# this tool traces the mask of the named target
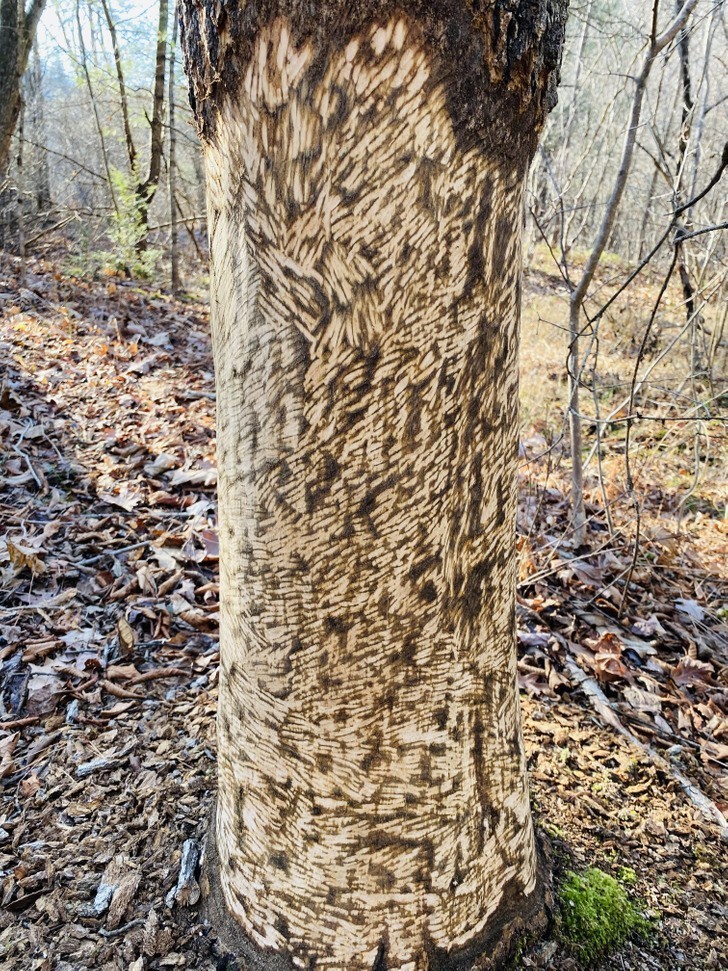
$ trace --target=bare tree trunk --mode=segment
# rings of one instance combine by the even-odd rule
[[[571,463],[571,497],[573,540],[576,546],[582,545],[585,537],[586,519],[584,492],[583,434],[580,404],[580,389],[582,377],[581,344],[581,303],[571,299],[569,309],[568,391],[569,395],[569,404],[568,411]]]
[[[175,116],[175,62],[177,35],[177,17],[175,8],[173,20],[173,26],[170,50],[170,57],[168,91],[169,146],[168,169],[168,180],[170,215],[170,257],[171,287],[174,293],[180,288],[178,238],[178,217],[176,201],[176,141]]]
[[[700,101],[694,126],[695,132],[692,172],[688,186],[687,196],[691,198],[697,193],[697,184],[702,154],[702,145],[705,126],[705,121],[708,110],[710,93],[714,73],[720,76],[720,72],[710,71],[712,61],[711,56],[715,36],[724,11],[722,4],[715,4],[710,23],[707,28],[704,48],[701,59],[701,67],[702,77],[699,82]]]
[[[588,0],[585,10],[581,13],[582,21],[582,28],[574,55],[575,67],[572,83],[572,93],[569,104],[567,116],[564,127],[563,139],[559,145],[558,156],[558,171],[563,172],[570,148],[579,99],[579,84],[583,67],[584,55],[590,29],[593,0]]]
[[[694,102],[691,85],[689,35],[687,29],[682,29],[678,39],[678,48],[680,63],[680,83],[681,121],[678,146],[677,170],[675,175],[674,208],[679,209],[684,201],[683,185],[689,181],[688,164],[694,114]],[[696,309],[695,291],[688,264],[686,244],[680,240],[683,233],[689,233],[693,226],[692,209],[685,211],[684,225],[678,227],[675,252],[682,289],[686,323],[690,329],[690,375],[689,380],[693,402],[697,406],[696,382],[700,366],[698,340],[700,322]],[[678,525],[685,505],[697,486],[700,466],[700,426],[696,423],[694,430],[695,475],[687,494],[683,496],[678,508]],[[676,0],[676,15],[682,10],[685,0]]]
[[[11,142],[20,113],[22,100],[21,83],[35,38],[37,28],[46,0],[32,0],[27,10],[21,0],[0,0],[0,172],[4,170],[10,154]]]
[[[75,15],[81,60],[81,68],[83,73],[96,126],[103,163],[109,190],[114,208],[118,214],[119,207],[114,186],[109,157],[103,128],[99,114],[88,65],[86,46],[84,39],[80,8],[80,0],[76,0]]]
[[[687,179],[688,150],[691,139],[694,105],[691,86],[689,46],[689,34],[685,28],[680,34],[678,40],[678,48],[680,63],[680,83],[681,121],[678,148],[677,170],[675,175],[674,198],[674,208],[678,210],[684,201],[683,185]],[[691,321],[695,316],[695,303],[694,290],[687,262],[685,244],[677,241],[676,246],[678,268],[683,292],[686,320]],[[684,232],[689,232],[692,228],[692,213],[689,209],[685,214]],[[680,13],[686,0],[676,0],[676,15]]]
[[[119,90],[123,124],[130,171],[133,176],[136,172],[136,163],[137,153],[132,134],[128,104],[128,99],[119,44],[116,29],[107,0],[101,0],[104,13],[111,40]]]
[[[657,33],[658,0],[653,0],[652,26],[648,49],[639,75],[636,79],[631,111],[619,168],[594,242],[582,274],[570,294],[569,397],[569,415],[572,461],[572,519],[574,540],[577,545],[583,543],[586,521],[584,495],[582,448],[582,422],[579,407],[579,392],[583,363],[581,355],[580,322],[586,295],[613,229],[631,167],[647,82],[656,58],[675,38],[685,25],[698,0],[685,0],[674,19],[662,33]]]
[[[652,214],[652,205],[658,180],[659,172],[658,166],[655,164],[652,169],[649,191],[648,192],[640,226],[638,256],[638,261],[642,260],[644,254],[647,249],[647,234],[650,217]]]
[[[32,68],[28,70],[28,106],[30,117],[31,138],[33,142],[31,155],[32,161],[31,169],[33,184],[33,194],[36,212],[43,215],[47,218],[52,207],[52,202],[48,153],[45,148],[47,137],[45,118],[45,101],[42,69],[37,49],[34,49]]]
[[[25,189],[24,166],[24,122],[25,108],[21,99],[21,106],[18,118],[16,174],[17,215],[18,225],[18,248],[20,263],[19,283],[21,287],[25,287],[27,282],[26,232],[25,227]]]
[[[148,173],[145,181],[137,186],[137,197],[139,201],[139,209],[144,227],[148,226],[148,212],[159,183],[163,143],[164,89],[165,85],[169,0],[160,0],[156,51],[152,117],[150,123],[150,148]],[[139,241],[142,249],[146,243],[146,232]]]
[[[221,580],[221,663],[218,729],[219,793],[207,864],[217,931],[256,967],[408,971],[472,967],[483,953],[496,964],[519,933],[543,919],[543,893],[530,814],[515,669],[517,365],[523,182],[556,82],[566,3],[489,0],[475,16],[467,0],[317,0],[291,0],[221,9],[213,0],[183,0],[183,41],[193,101],[205,147],[210,221],[213,335],[217,377]]]

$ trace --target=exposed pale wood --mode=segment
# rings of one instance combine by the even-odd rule
[[[533,133],[512,133],[510,145],[489,152],[481,139],[465,137],[447,87],[454,65],[443,63],[418,22],[402,13],[374,19],[336,44],[299,33],[284,15],[257,27],[234,85],[219,93],[206,144],[213,328],[217,383],[221,596],[221,660],[215,860],[224,905],[257,955],[253,967],[408,971],[467,966],[509,925],[521,928],[542,906],[521,736],[515,666],[515,482],[522,183]],[[207,46],[230,41],[201,30],[196,40]],[[189,69],[190,22],[185,31]]]

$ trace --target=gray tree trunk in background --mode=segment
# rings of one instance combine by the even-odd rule
[[[169,140],[168,155],[168,182],[170,217],[170,284],[173,292],[179,291],[180,283],[178,229],[178,214],[176,196],[177,164],[176,159],[176,151],[177,135],[175,125],[175,65],[178,23],[175,10],[169,58],[168,101]]]
[[[206,160],[210,233],[213,336],[217,378],[221,599],[221,663],[218,729],[219,793],[207,856],[210,906],[219,935],[256,968],[403,971],[484,967],[480,954],[497,963],[523,929],[539,927],[545,902],[528,797],[515,665],[517,377],[523,181],[556,86],[567,0],[361,0],[265,0],[229,5],[213,0],[182,0],[182,44]]]
[[[568,361],[570,446],[572,461],[571,492],[574,543],[578,546],[585,540],[586,514],[584,496],[582,417],[580,407],[580,391],[582,380],[581,318],[588,291],[614,227],[631,169],[649,76],[658,56],[677,36],[686,24],[698,0],[679,0],[675,17],[662,32],[658,32],[659,0],[653,6],[651,31],[648,46],[639,75],[635,79],[635,85],[630,115],[619,166],[599,227],[580,278],[571,288],[569,312],[569,330],[570,340]],[[632,490],[631,476],[627,487]]]
[[[139,209],[144,227],[148,227],[148,215],[150,206],[159,184],[164,136],[163,124],[164,112],[164,95],[165,85],[169,4],[168,0],[160,0],[156,49],[152,117],[150,121],[150,135],[149,166],[146,179],[137,185],[136,191],[139,202]],[[146,233],[139,242],[142,249],[146,244]]]
[[[32,142],[30,146],[27,185],[32,194],[34,208],[36,213],[48,216],[52,207],[50,176],[47,152],[45,148],[47,137],[45,117],[45,99],[42,68],[37,49],[33,53],[32,63],[25,76],[27,117],[26,129]]]

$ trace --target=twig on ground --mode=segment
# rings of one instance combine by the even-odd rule
[[[130,685],[134,685],[153,680],[175,677],[189,677],[189,672],[180,668],[170,667],[154,669],[143,673],[129,680]]]
[[[7,730],[19,728],[35,724],[40,721],[40,716],[30,716],[10,721],[0,722],[0,730]]]
[[[110,548],[98,554],[75,563],[74,566],[88,566],[101,560],[108,555],[119,555],[125,553],[151,545],[151,540],[147,540],[119,548]]]
[[[99,682],[100,687],[109,694],[124,699],[133,699],[138,700],[144,697],[142,694],[127,690],[115,684],[107,679],[101,679]]]
[[[107,930],[103,928],[99,928],[99,934],[106,939],[112,939],[123,935],[133,928],[145,926],[146,918],[136,918],[124,925],[113,930]]]
[[[565,662],[565,670],[572,682],[579,686],[603,721],[622,735],[634,746],[644,753],[657,767],[676,781],[690,800],[701,812],[703,816],[718,827],[722,839],[728,841],[728,821],[716,804],[692,782],[664,758],[651,746],[643,742],[623,724],[612,705],[596,681],[585,673],[573,659],[566,657]]]

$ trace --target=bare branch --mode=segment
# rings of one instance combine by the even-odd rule
[[[674,215],[680,215],[703,199],[714,187],[720,180],[724,172],[728,166],[728,140],[724,145],[722,155],[721,162],[716,172],[708,184],[698,195],[675,210]]]

